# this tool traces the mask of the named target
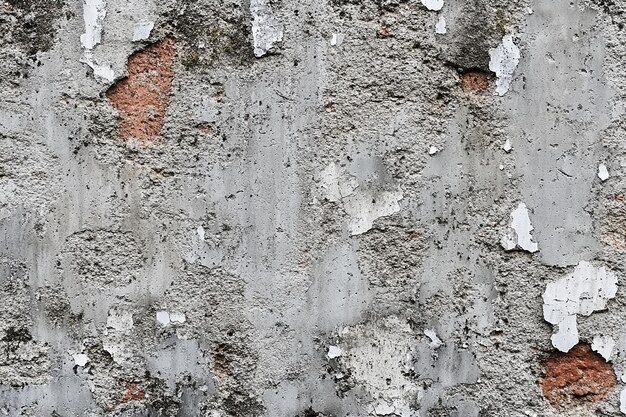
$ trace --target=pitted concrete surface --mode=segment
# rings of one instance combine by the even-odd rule
[[[300,0],[5,0],[0,3],[0,389],[0,416],[182,416],[353,417],[618,416],[626,414],[626,295],[623,289],[626,249],[626,77],[624,73],[626,4],[608,0],[326,0],[315,2]]]

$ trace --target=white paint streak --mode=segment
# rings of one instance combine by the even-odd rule
[[[601,163],[598,168],[598,174],[597,174],[599,179],[604,182],[605,181],[610,177],[608,170],[605,164]]]
[[[444,0],[421,0],[421,3],[429,10],[438,11],[442,9],[444,4]]]
[[[620,393],[620,412],[623,412],[621,413],[626,414],[626,388],[624,388]]]
[[[610,336],[595,336],[591,346],[592,350],[596,352],[602,356],[607,362],[610,361],[612,356],[615,345],[614,339]]]
[[[342,349],[336,346],[329,346],[327,355],[329,359],[333,359],[341,356],[343,353]]]
[[[551,338],[553,346],[563,352],[567,352],[578,343],[579,339],[577,327],[577,314],[588,316],[595,311],[605,309],[607,300],[614,298],[617,291],[617,276],[603,267],[595,267],[589,262],[581,261],[572,273],[553,283],[548,284],[543,295],[543,307],[544,319],[555,326],[557,330]]]
[[[534,229],[531,223],[527,207],[524,203],[519,203],[518,207],[511,213],[510,231],[501,239],[501,244],[505,250],[509,251],[518,248],[533,253],[538,250],[538,245],[533,239],[531,232]]]
[[[446,25],[446,21],[444,17],[443,16],[439,16],[438,21],[435,26],[435,30],[437,34],[444,34],[447,32]]]
[[[509,90],[513,77],[513,75],[521,57],[519,48],[514,44],[512,35],[505,35],[502,40],[502,42],[497,48],[489,49],[490,59],[489,67],[491,71],[495,72],[497,77],[496,86],[496,94],[502,96]]]
[[[106,11],[106,0],[84,0],[83,13],[85,28],[85,33],[80,36],[81,43],[84,48],[90,50],[92,49],[101,42],[102,28],[102,24],[107,12]]]
[[[250,6],[250,10],[252,18],[252,29],[254,53],[256,57],[261,57],[268,53],[277,43],[282,41],[283,37],[283,25],[274,15],[268,0],[251,0]]]
[[[154,27],[154,22],[140,22],[135,24],[134,28],[133,37],[133,41],[141,41],[149,39],[151,33]]]

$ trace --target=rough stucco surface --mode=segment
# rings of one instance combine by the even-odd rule
[[[620,391],[626,387],[626,294],[623,289],[626,248],[626,77],[624,73],[626,4],[610,0],[460,0],[430,1],[406,0],[131,0],[5,0],[0,3],[0,416],[400,416],[404,417],[565,416],[620,416]],[[581,276],[569,288],[583,306],[592,296],[602,307],[577,316],[564,293],[547,291],[582,264],[615,276],[617,293],[605,295],[593,274]],[[552,344],[553,325],[544,319],[544,303],[573,311],[579,346],[561,353]],[[525,207],[522,222],[512,217],[517,207]],[[445,18],[445,34],[434,27]]]

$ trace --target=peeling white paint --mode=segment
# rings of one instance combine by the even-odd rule
[[[620,412],[623,412],[621,413],[626,414],[626,388],[624,388],[620,393]]]
[[[156,319],[160,324],[164,326],[168,326],[170,323],[170,316],[168,311],[158,311],[156,314]]]
[[[268,53],[274,47],[276,43],[281,42],[283,38],[283,25],[274,15],[270,5],[269,0],[251,0],[250,6],[250,10],[252,18],[252,30],[254,51],[255,57],[261,57]]]
[[[93,62],[92,57],[90,51],[86,51],[84,58],[81,59],[81,61],[91,67],[93,71],[95,76],[99,77],[109,82],[113,82],[115,78],[114,70],[110,64],[104,65],[98,65]]]
[[[428,151],[429,155],[434,155],[440,150],[437,147],[433,146],[431,146]]]
[[[617,276],[603,267],[596,267],[587,261],[581,261],[572,272],[559,280],[548,284],[543,295],[543,307],[544,319],[555,326],[556,331],[551,338],[553,346],[563,352],[567,352],[579,342],[579,336],[577,326],[577,314],[588,316],[595,311],[605,309],[607,300],[614,298],[617,291]]]
[[[148,40],[154,27],[154,22],[150,21],[148,22],[142,22],[136,23],[134,27],[133,38],[133,42],[139,41]]]
[[[352,236],[364,233],[371,229],[375,220],[379,218],[391,215],[400,211],[399,201],[403,199],[403,194],[400,190],[390,191],[375,191],[361,187],[355,177],[345,172],[344,168],[338,166],[332,162],[319,176],[319,183],[323,193],[330,202],[341,202],[350,219],[348,227]]]
[[[172,323],[181,324],[185,322],[186,320],[186,316],[184,313],[176,312],[170,312],[169,314],[169,318]]]
[[[501,44],[496,48],[489,49],[490,58],[489,69],[495,73],[497,77],[496,86],[496,94],[502,96],[509,90],[513,77],[513,75],[519,63],[520,57],[521,57],[519,48],[514,44],[512,35],[509,34],[504,36]]]
[[[341,356],[343,353],[342,349],[336,346],[329,346],[327,355],[329,359],[333,359]]]
[[[106,9],[106,0],[85,0],[83,6],[83,15],[85,27],[85,33],[80,36],[82,47],[89,50],[93,49],[95,46],[101,42],[102,30],[102,24],[107,12]]]
[[[88,355],[80,353],[77,353],[72,355],[76,366],[84,367],[87,364],[89,360]]]
[[[608,170],[605,164],[601,163],[598,168],[598,174],[597,174],[599,179],[604,182],[605,181],[610,177]]]
[[[197,231],[198,236],[201,241],[205,241],[205,231],[203,227],[204,226],[198,226]]]
[[[610,336],[595,336],[591,346],[592,350],[596,352],[602,356],[607,362],[610,361],[612,356],[615,345],[614,339]]]
[[[384,191],[376,194],[369,192],[363,192],[356,194],[344,199],[344,208],[351,217],[349,224],[349,229],[352,236],[364,233],[371,229],[376,219],[394,214],[400,211],[399,201],[404,197],[402,191]]]
[[[421,0],[421,3],[429,10],[438,11],[442,9],[444,4],[444,0]]]
[[[186,321],[186,317],[184,313],[176,312],[172,312],[161,310],[162,311],[157,311],[156,315],[156,319],[160,324],[164,326],[168,326],[171,324],[181,324]]]
[[[438,21],[435,26],[435,30],[437,34],[444,34],[447,32],[446,25],[446,21],[444,17],[443,16],[439,16]]]
[[[512,150],[512,145],[509,139],[507,139],[505,143],[502,147],[503,150],[508,153]]]
[[[424,329],[424,334],[431,340],[430,344],[429,344],[431,348],[435,349],[435,350],[442,346],[443,342],[439,338],[436,333],[437,332],[433,329],[426,329],[425,331]]]
[[[343,42],[345,38],[345,35],[336,33],[332,35],[330,43],[331,46],[340,46]]]
[[[518,207],[511,213],[511,218],[510,229],[505,236],[502,237],[501,244],[506,251],[510,251],[518,248],[533,253],[538,250],[538,245],[533,239],[531,232],[534,229],[531,223],[527,207],[524,203],[519,203]]]

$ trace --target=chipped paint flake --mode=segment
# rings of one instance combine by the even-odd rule
[[[181,324],[185,322],[186,321],[186,317],[184,313],[176,312],[170,312],[169,314],[169,318],[172,323]]]
[[[444,17],[443,16],[439,16],[438,20],[435,26],[435,30],[437,34],[446,34],[447,31],[446,26],[446,21]]]
[[[379,402],[375,407],[375,412],[377,415],[384,416],[395,414],[396,408],[392,405],[386,402]]]
[[[170,316],[168,311],[158,311],[156,314],[156,319],[160,324],[164,326],[168,326],[170,323]]]
[[[604,163],[601,163],[598,168],[598,173],[597,175],[599,179],[603,182],[607,180],[610,176],[610,175],[606,166]]]
[[[102,30],[102,24],[107,12],[106,11],[106,0],[84,0],[83,15],[85,27],[85,33],[81,35],[80,39],[83,48],[90,50],[92,49],[101,42]]]
[[[327,355],[329,359],[333,359],[339,357],[343,354],[343,352],[341,348],[336,346],[329,346]]]
[[[433,146],[431,146],[428,151],[429,155],[434,155],[440,150],[437,147]]]
[[[252,18],[252,29],[254,53],[256,57],[262,57],[272,50],[277,43],[282,41],[283,37],[283,25],[274,15],[270,5],[269,0],[251,0],[250,6],[250,10]]]
[[[95,76],[103,79],[109,82],[113,82],[115,78],[115,74],[110,64],[104,65],[98,65],[93,62],[92,57],[90,51],[86,51],[85,56],[81,60],[81,62],[85,63],[92,69]]]
[[[439,338],[436,333],[437,332],[433,329],[428,329],[424,330],[424,335],[428,337],[431,341],[429,345],[430,345],[430,347],[436,350],[437,349],[442,346],[443,342]]]
[[[88,355],[81,353],[77,353],[73,355],[72,355],[76,366],[84,367],[87,364],[89,360]]]
[[[602,356],[607,362],[610,361],[612,356],[615,345],[614,339],[610,336],[595,336],[591,346],[592,350],[596,352]]]
[[[531,232],[534,229],[531,223],[527,207],[524,203],[519,203],[518,207],[511,213],[511,218],[510,229],[506,235],[502,237],[501,244],[506,251],[514,250],[518,248],[532,253],[538,251],[538,245],[533,239]]]
[[[555,282],[548,284],[543,295],[543,307],[544,319],[555,326],[556,331],[551,338],[553,346],[563,352],[567,352],[578,343],[579,337],[577,326],[577,314],[588,316],[595,311],[605,309],[608,300],[614,298],[617,291],[617,276],[603,267],[596,267],[585,261],[581,261],[572,273]]]
[[[330,202],[341,202],[350,219],[348,227],[352,236],[364,233],[371,229],[376,219],[394,214],[400,211],[399,201],[403,199],[403,194],[401,190],[389,191],[373,190],[361,187],[355,177],[345,172],[344,168],[338,166],[332,162],[319,176],[319,183],[323,193]]]
[[[133,42],[141,41],[149,39],[149,38],[154,27],[154,22],[142,22],[136,23],[134,27],[133,38]]]
[[[496,48],[489,49],[490,58],[489,69],[495,73],[497,77],[495,94],[502,96],[509,90],[513,78],[513,75],[519,63],[521,57],[519,48],[514,44],[512,35],[505,35],[502,40],[502,43]]]
[[[620,393],[620,412],[624,414],[626,414],[626,388],[624,388]]]
[[[444,4],[444,0],[421,0],[421,3],[429,10],[438,11],[442,9]]]
[[[205,228],[204,230],[203,226],[198,226],[197,231],[198,236],[201,241],[205,241]]]

